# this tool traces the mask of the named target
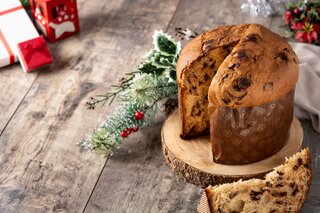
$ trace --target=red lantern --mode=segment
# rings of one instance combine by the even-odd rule
[[[56,41],[72,35],[79,32],[79,21],[77,9],[77,5],[76,0],[30,0],[30,4],[36,27],[45,35],[50,42]]]

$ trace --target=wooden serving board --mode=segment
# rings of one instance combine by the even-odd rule
[[[180,119],[178,109],[168,117],[163,126],[161,134],[162,136],[162,146],[165,159],[172,170],[187,181],[205,188],[209,185],[213,185],[235,181],[241,179],[245,180],[253,177],[262,178],[269,171],[285,162],[285,157],[288,157],[294,154],[300,150],[303,139],[303,131],[298,119],[294,117],[290,130],[290,135],[286,144],[279,152],[264,160],[250,164],[240,165],[224,165],[213,162],[213,157],[211,151],[211,146],[209,136],[204,136],[189,140],[184,140],[180,138]]]

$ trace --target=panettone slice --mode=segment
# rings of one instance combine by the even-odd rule
[[[287,159],[285,163],[276,168],[271,172],[267,174],[264,180],[257,179],[253,179],[245,181],[240,181],[233,183],[225,184],[214,187],[210,186],[205,190],[208,200],[211,212],[213,213],[236,212],[257,212],[261,213],[278,212],[299,212],[299,211],[307,197],[312,178],[310,152],[309,148],[307,148]]]

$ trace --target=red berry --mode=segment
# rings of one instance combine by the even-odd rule
[[[144,118],[144,114],[142,112],[138,111],[137,110],[134,114],[135,119],[140,120]]]
[[[127,128],[126,131],[128,135],[131,134],[132,130],[131,128]]]
[[[137,127],[133,127],[132,130],[134,132],[136,132],[140,129]]]
[[[293,10],[294,14],[298,14],[300,12],[299,8],[296,8]]]
[[[121,137],[126,138],[128,135],[127,130],[126,132],[125,130],[121,132]]]

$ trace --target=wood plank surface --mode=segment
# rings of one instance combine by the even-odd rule
[[[0,137],[0,144],[2,152],[0,156],[0,212],[81,212],[84,208],[102,169],[107,159],[90,152],[85,152],[78,147],[76,143],[100,123],[113,108],[106,107],[90,112],[85,108],[85,103],[92,95],[102,93],[139,62],[146,49],[151,48],[152,43],[144,41],[152,36],[153,30],[167,26],[176,9],[177,2],[173,1],[161,3],[157,1],[108,1],[84,1],[80,9],[80,15],[81,33],[65,40],[54,44],[53,56],[56,61],[48,68],[41,71],[28,90],[33,74],[29,76],[30,80],[19,90],[28,94],[19,96],[14,107],[19,106],[11,119],[7,116],[10,120]],[[18,80],[18,68],[12,68],[17,70],[12,76]],[[1,77],[1,85],[6,83],[7,78]],[[14,90],[13,85],[6,90]],[[1,111],[5,111],[9,106],[5,106]],[[159,14],[157,10],[164,11]],[[10,83],[14,84],[14,78]]]
[[[32,72],[27,74],[23,72],[19,63],[12,65],[0,69],[0,76],[1,76],[0,80],[1,84],[0,97],[1,97],[0,102],[0,136],[3,131],[24,98],[28,92],[39,72],[47,70],[51,70],[50,67],[41,68],[39,71]],[[55,56],[54,50],[56,45],[54,44],[48,44],[50,50],[53,54]],[[83,4],[85,0],[77,0],[79,10]]]

